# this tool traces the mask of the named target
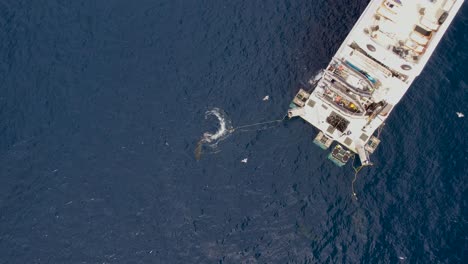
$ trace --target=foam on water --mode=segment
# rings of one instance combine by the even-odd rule
[[[468,55],[466,27],[468,20],[468,5],[464,5],[423,71],[390,117],[382,135],[383,143],[372,156],[376,166],[363,170],[355,187],[360,198],[357,202],[350,194],[353,175],[350,165],[341,169],[326,159],[327,154],[312,143],[317,130],[300,119],[265,122],[284,113],[302,81],[309,82],[317,70],[326,66],[369,1],[247,1],[210,1],[209,5],[192,0],[178,1],[121,1],[111,7],[103,1],[44,1],[0,0],[0,80],[0,213],[0,263],[193,263],[335,263],[465,263],[467,222],[466,181],[467,79],[463,65]],[[197,163],[191,153],[198,141],[207,159]],[[228,114],[214,110],[212,106],[224,108]],[[236,131],[229,132],[229,118]],[[457,117],[456,112],[465,113],[465,119]],[[280,129],[256,133],[271,127]],[[266,94],[271,98],[266,102],[261,100]]]
[[[210,116],[214,116],[218,119],[219,123],[219,127],[217,131],[215,133],[205,132],[201,141],[210,145],[215,146],[217,145],[217,143],[226,138],[227,135],[230,134],[233,128],[231,122],[227,117],[227,116],[223,110],[218,108],[215,108],[205,113],[205,119],[208,119]]]
[[[313,83],[314,83],[318,82],[323,75],[324,70],[323,72],[323,70],[319,70],[312,79],[311,79]]]
[[[211,116],[215,116],[218,120],[219,124],[218,130],[214,133],[209,132],[205,132],[199,142],[198,142],[194,152],[195,152],[195,159],[199,160],[203,151],[203,146],[209,147],[213,152],[217,147],[218,143],[226,138],[234,131],[232,125],[231,121],[223,110],[218,108],[213,108],[213,109],[205,113],[205,119],[207,119]]]

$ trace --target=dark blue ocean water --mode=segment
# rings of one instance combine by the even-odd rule
[[[0,263],[466,263],[468,257],[467,172],[466,119],[457,118],[456,111],[468,114],[466,69],[468,9],[464,6],[422,74],[389,118],[381,137],[383,141],[372,158],[376,165],[362,171],[356,184],[357,201],[351,195],[352,168],[336,168],[312,142],[316,130],[299,119],[288,121],[274,129],[234,134],[219,143],[216,153],[206,154],[197,163],[192,152],[204,132],[216,130],[217,120],[203,118],[206,111],[218,106],[226,112],[234,126],[280,118],[284,115],[297,87],[326,65],[367,4],[366,0],[269,1],[161,0],[121,1],[3,0],[0,4]],[[265,95],[271,96],[269,101],[261,101]],[[248,164],[239,162],[248,157]]]

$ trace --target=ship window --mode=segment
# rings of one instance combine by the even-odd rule
[[[423,28],[417,25],[416,25],[414,30],[424,36],[429,37],[431,35],[431,31],[426,30]]]
[[[368,50],[370,50],[372,52],[376,51],[376,49],[373,45],[367,44],[366,46]]]
[[[448,16],[448,12],[446,11],[445,10],[438,20],[438,22],[440,25],[444,23]]]
[[[404,70],[411,70],[412,68],[412,67],[406,64],[402,65],[401,64],[401,68]]]

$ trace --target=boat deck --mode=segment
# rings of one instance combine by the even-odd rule
[[[353,28],[318,81],[310,81],[315,86],[313,92],[306,93],[302,90],[295,100],[297,108],[290,112],[290,116],[299,116],[320,130],[326,138],[338,142],[355,153],[362,152],[374,133],[384,122],[394,107],[402,98],[413,81],[420,73],[437,46],[448,27],[463,3],[463,0],[372,0]]]
[[[408,62],[417,63],[422,55],[426,52],[427,47],[433,36],[439,29],[441,24],[447,19],[448,13],[454,4],[455,0],[421,1],[411,1],[385,0],[376,10],[375,14],[366,27],[365,31],[376,44],[389,50],[396,54]]]

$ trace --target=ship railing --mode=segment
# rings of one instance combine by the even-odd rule
[[[408,79],[408,75],[403,74],[400,72],[393,69],[379,61],[373,57],[364,50],[354,41],[350,46],[354,51],[349,58],[352,59],[360,64],[365,64],[360,67],[365,66],[366,70],[372,69],[381,71],[386,77],[395,77],[399,79],[405,83]]]
[[[335,108],[339,111],[343,112],[352,116],[364,116],[365,112],[363,108],[359,103],[343,94],[336,91],[330,90],[332,89],[325,88],[324,93],[322,94],[316,94],[324,100],[328,102],[331,106]],[[354,109],[348,108],[351,103],[357,108]],[[347,104],[344,102],[346,100]]]
[[[350,87],[362,96],[369,96],[376,87],[379,82],[378,80],[372,77],[366,72],[360,69],[353,65],[354,68],[350,66],[352,65],[349,61],[342,59],[343,60],[334,59],[334,63],[330,65],[328,72],[337,76]],[[349,76],[353,76],[358,79],[363,81],[367,84],[361,88],[355,87],[344,79]]]
[[[325,80],[331,85],[338,83],[337,85],[339,86],[340,92],[346,93],[347,90],[361,97],[370,97],[372,93],[370,90],[365,90],[357,88],[351,85],[341,76],[340,75],[330,71],[326,71]],[[358,98],[353,98],[354,100],[358,100]],[[333,81],[334,83],[331,82]]]
[[[355,45],[351,47],[354,48],[353,54],[349,57],[360,62],[366,66],[366,69],[372,69],[380,71],[385,76],[389,77],[393,75],[391,71],[377,62],[373,59],[368,56],[356,43]]]

